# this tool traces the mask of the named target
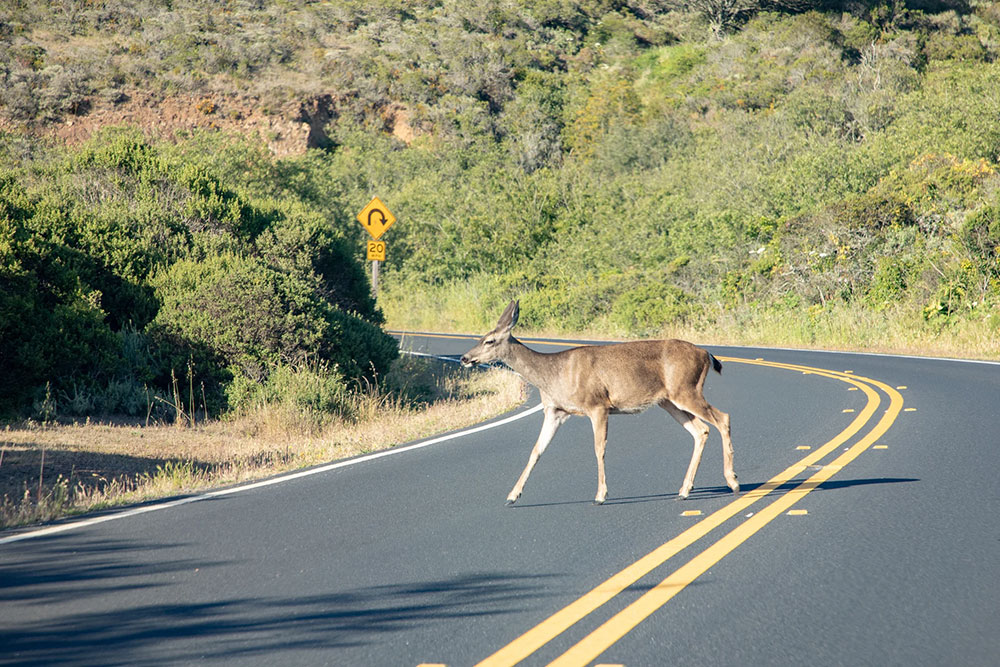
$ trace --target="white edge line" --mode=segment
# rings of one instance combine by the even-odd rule
[[[0,538],[0,545],[37,538],[126,518],[150,512],[171,508],[201,500],[225,496],[274,485],[371,461],[388,456],[408,452],[505,425],[542,410],[543,406],[539,403],[533,407],[505,418],[453,433],[408,445],[384,450],[355,458],[336,462],[248,484],[203,493],[191,496],[148,505],[89,519],[61,524]],[[452,362],[457,360],[439,356],[400,350],[413,356],[430,357]]]

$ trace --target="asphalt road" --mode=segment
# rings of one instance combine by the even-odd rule
[[[503,501],[521,470],[542,421],[535,398],[497,427],[272,484],[202,497],[122,517],[106,514],[57,532],[0,533],[0,664],[160,665],[166,664],[399,665],[547,664],[694,665],[1000,665],[1000,365],[879,356],[710,347],[724,361],[723,375],[710,375],[705,396],[731,415],[742,494],[735,498],[723,483],[720,438],[713,430],[690,500],[675,499],[692,449],[690,436],[662,410],[611,418],[607,458],[609,501],[595,507],[596,472],[589,421],[574,417],[563,427],[536,468],[518,505],[506,508]],[[407,335],[405,347],[432,354],[460,355],[472,340]],[[535,349],[556,350],[560,345],[528,341]]]

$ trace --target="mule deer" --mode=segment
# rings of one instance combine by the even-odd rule
[[[595,503],[602,504],[607,496],[604,461],[609,414],[635,414],[655,404],[661,406],[694,437],[693,455],[678,495],[685,500],[690,493],[709,432],[705,422],[713,425],[722,435],[725,480],[734,494],[740,491],[734,470],[729,415],[711,406],[703,397],[703,385],[710,367],[721,374],[721,363],[707,351],[683,340],[656,340],[629,342],[598,346],[581,346],[554,353],[539,353],[526,347],[510,334],[519,317],[519,304],[515,299],[506,308],[494,329],[481,338],[460,360],[465,367],[497,360],[502,361],[540,391],[544,412],[544,422],[525,469],[507,498],[508,506],[518,499],[533,468],[560,426],[572,415],[587,415],[592,422],[598,469],[598,486]]]

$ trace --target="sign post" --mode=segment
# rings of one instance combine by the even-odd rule
[[[395,217],[381,201],[378,197],[374,197],[357,215],[357,221],[372,235],[373,241],[368,241],[367,252],[367,259],[372,262],[372,289],[373,297],[378,298],[379,263],[385,261],[386,255],[386,243],[378,239],[396,221]]]

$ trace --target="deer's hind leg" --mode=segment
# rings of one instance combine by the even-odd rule
[[[669,400],[664,400],[658,404],[665,410],[694,437],[694,446],[691,460],[678,495],[681,500],[686,499],[693,487],[694,480],[709,433],[709,428],[705,423],[691,413],[678,407]]]
[[[687,401],[675,400],[674,405],[679,409],[715,427],[719,432],[722,438],[724,475],[727,484],[734,493],[739,493],[740,488],[734,469],[734,450],[731,435],[729,414],[715,408],[706,401],[702,395],[690,397]]]
[[[607,487],[605,471],[605,453],[607,440],[608,426],[608,412],[605,410],[596,410],[590,414],[594,435],[594,439],[595,455],[597,460],[598,472],[598,487],[595,499],[595,504],[603,504],[606,499],[608,490]]]

